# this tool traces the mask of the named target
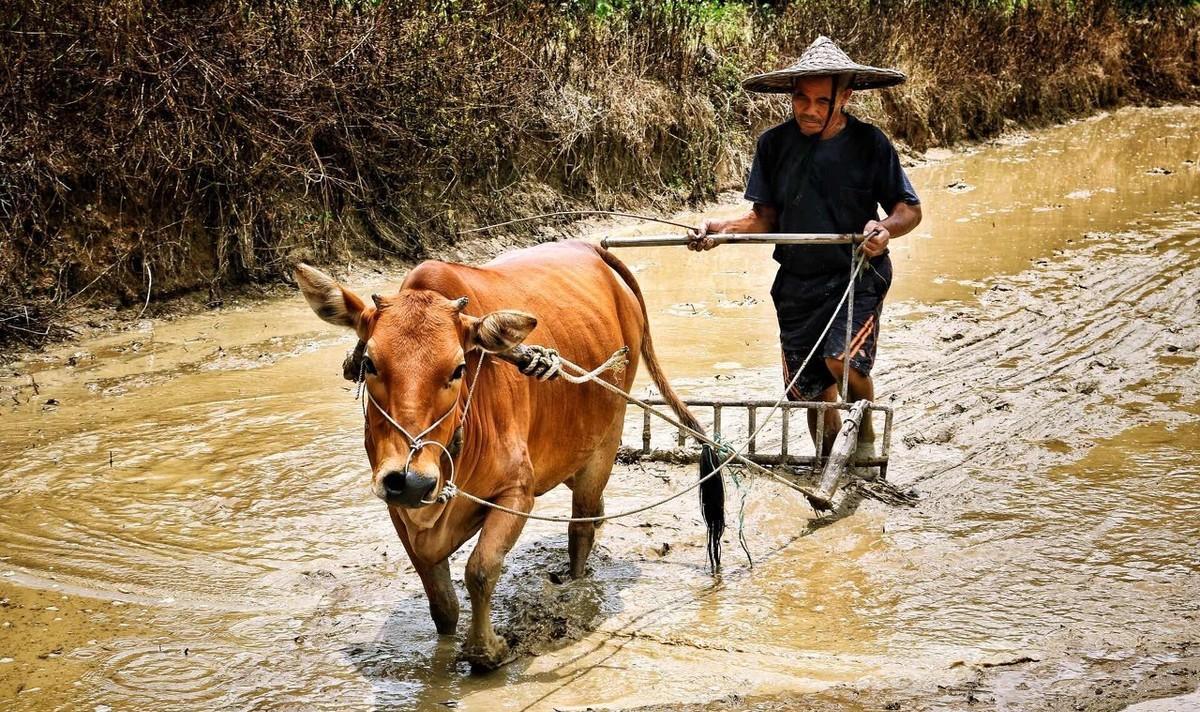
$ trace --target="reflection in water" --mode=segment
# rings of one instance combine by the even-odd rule
[[[808,510],[762,482],[747,482],[745,519],[757,566],[745,569],[731,541],[726,574],[715,587],[705,572],[694,500],[604,527],[590,580],[563,586],[546,577],[566,562],[564,526],[530,522],[502,581],[496,615],[510,627],[545,627],[542,652],[485,677],[469,677],[455,658],[457,641],[435,636],[420,588],[380,504],[368,493],[359,406],[338,374],[350,337],[319,325],[298,297],[245,310],[202,315],[68,347],[14,365],[0,383],[11,402],[0,421],[0,661],[0,693],[18,708],[388,708],[533,709],[592,704],[615,705],[781,690],[814,690],[869,675],[944,669],[954,660],[1034,646],[1059,627],[1150,635],[1168,619],[1169,600],[1198,569],[1197,425],[1194,416],[1129,428],[1074,462],[1011,472],[998,461],[938,484],[955,490],[908,513],[873,507],[814,530]],[[1091,231],[1135,230],[1182,213],[1200,191],[1200,172],[1180,162],[1200,157],[1197,109],[1128,110],[912,170],[928,216],[917,234],[895,242],[894,330],[987,289],[989,276],[1036,267],[1055,277],[1054,253]],[[773,396],[777,377],[769,249],[746,247],[695,255],[678,248],[621,252],[642,279],[663,367],[686,390],[716,395]],[[672,478],[667,468],[632,466],[618,472],[605,504],[610,512],[637,507]],[[899,476],[924,476],[921,444],[938,441],[922,427],[919,410],[942,405],[914,388],[902,428],[915,437]],[[1163,408],[1181,399],[1148,400],[1149,384],[1130,383],[1128,400]],[[1095,340],[1113,329],[1072,314],[1083,326],[1072,338]],[[543,512],[566,512],[570,495],[556,490],[539,502]],[[995,368],[1026,378],[1029,364],[1005,362],[989,355]],[[951,346],[908,342],[934,362]],[[1045,445],[1055,458],[1074,452],[1070,438]],[[1172,250],[1200,253],[1195,237],[1173,243]],[[461,580],[465,550],[452,559],[452,573]],[[1195,367],[1181,354],[1177,368]]]

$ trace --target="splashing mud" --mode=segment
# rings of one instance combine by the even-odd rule
[[[756,566],[736,560],[732,527],[726,573],[716,583],[705,573],[702,528],[693,498],[603,527],[588,579],[565,583],[566,527],[531,521],[497,590],[496,616],[523,657],[489,676],[472,676],[456,657],[458,642],[435,635],[421,590],[385,514],[368,491],[357,406],[339,372],[348,337],[318,323],[298,297],[167,322],[30,356],[3,367],[0,433],[0,696],[11,709],[354,708],[508,710],[681,705],[690,709],[733,709],[752,696],[763,709],[958,709],[975,701],[1007,708],[1085,709],[1187,693],[1199,680],[1200,492],[1200,169],[1200,108],[1120,111],[912,169],[928,215],[918,234],[894,242],[897,276],[881,347],[879,390],[898,413],[891,480],[921,494],[915,509],[854,502],[836,517],[816,518],[803,501],[768,481],[745,479],[730,491],[735,508],[744,495],[744,532]],[[774,398],[778,384],[767,250],[723,247],[705,255],[653,248],[620,254],[640,274],[664,367],[686,393]],[[607,511],[627,510],[692,481],[690,467],[620,465],[608,490]],[[543,513],[568,512],[569,496],[555,490],[538,502]],[[450,562],[461,580],[466,549]]]

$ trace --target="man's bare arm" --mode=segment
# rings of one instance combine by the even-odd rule
[[[726,220],[705,219],[698,230],[688,231],[688,248],[695,251],[712,249],[717,244],[707,235],[721,233],[769,233],[777,231],[778,221],[778,210],[772,206],[760,203],[754,203],[750,211],[740,217]]]
[[[871,258],[883,253],[892,237],[897,237],[909,233],[920,223],[922,214],[920,205],[912,205],[902,202],[898,202],[889,213],[888,217],[882,221],[869,220],[863,230],[863,235],[869,235],[877,230],[876,234],[863,242],[862,247],[864,253]]]

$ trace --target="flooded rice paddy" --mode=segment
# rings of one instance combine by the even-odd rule
[[[798,496],[769,481],[748,479],[733,487],[725,573],[717,583],[705,572],[699,511],[692,498],[602,528],[589,579],[559,584],[567,559],[565,526],[531,521],[510,558],[497,593],[496,617],[528,655],[488,676],[472,676],[456,658],[458,641],[436,636],[419,583],[368,481],[358,406],[339,366],[352,338],[317,321],[299,296],[167,321],[146,321],[132,331],[54,348],[6,365],[0,386],[0,709],[393,709],[536,710],[684,705],[725,709],[751,697],[769,709],[962,709],[1120,709],[1127,703],[1190,692],[1200,679],[1200,367],[1200,108],[1126,110],[934,160],[911,170],[927,215],[917,232],[892,243],[897,277],[885,317],[878,376],[880,398],[898,411],[890,480],[922,497],[914,509],[850,502],[835,516],[818,518]],[[774,398],[779,388],[769,249],[730,247],[699,255],[665,247],[619,253],[640,277],[664,369],[687,395]],[[619,466],[606,494],[608,512],[630,509],[693,481],[692,469],[649,463]],[[539,513],[567,513],[570,498],[555,490],[538,501]],[[399,279],[394,275],[350,284],[363,294]],[[656,228],[618,224],[604,234],[658,232]],[[754,562],[752,569],[735,542],[739,521]],[[451,560],[459,580],[468,546]],[[735,199],[708,213],[740,211]]]

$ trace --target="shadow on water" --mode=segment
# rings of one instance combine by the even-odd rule
[[[642,570],[636,562],[612,558],[601,544],[590,554],[588,577],[572,581],[567,575],[568,549],[566,535],[548,535],[522,542],[509,555],[493,599],[492,619],[498,634],[505,638],[515,659],[499,669],[488,673],[473,673],[469,664],[458,657],[470,625],[470,601],[460,576],[454,575],[460,606],[459,627],[454,635],[438,636],[434,630],[424,594],[408,597],[396,604],[370,641],[349,643],[340,651],[372,689],[375,710],[415,710],[437,705],[457,707],[462,696],[507,687],[514,679],[531,679],[526,670],[535,656],[578,641],[624,608],[620,593],[640,580]],[[470,542],[452,558],[463,558],[471,549]],[[552,686],[557,680],[542,679]]]

